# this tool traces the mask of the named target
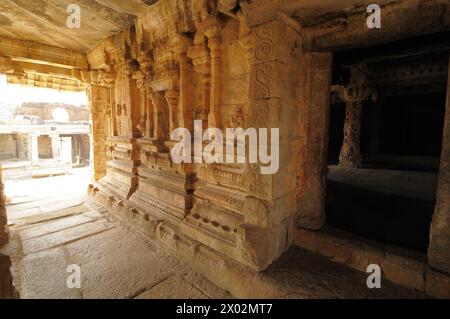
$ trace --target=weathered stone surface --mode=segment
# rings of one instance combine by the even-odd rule
[[[24,278],[21,291],[24,298],[133,298],[137,296],[144,297],[161,297],[166,298],[170,296],[181,298],[209,298],[230,297],[227,293],[164,252],[155,243],[149,242],[138,235],[132,233],[128,228],[121,226],[108,215],[102,214],[95,210],[85,212],[85,208],[79,206],[78,214],[66,216],[62,215],[55,220],[42,217],[38,224],[22,224],[14,230],[21,235],[24,257],[16,262],[22,264],[22,274],[16,274]],[[79,265],[81,270],[81,289],[68,289],[66,282],[70,274],[67,270],[68,265]]]
[[[441,163],[436,198],[436,206],[432,221],[430,232],[430,243],[428,251],[429,262],[432,267],[450,274],[450,70],[449,72],[447,87],[447,96],[445,120],[443,138],[443,143],[441,155]]]
[[[69,228],[67,230],[59,231],[34,238],[25,239],[22,244],[23,246],[23,251],[25,255],[36,252],[59,246],[66,243],[85,237],[90,236],[94,234],[103,232],[109,229],[116,227],[116,225],[112,223],[105,222],[104,220],[99,220]]]
[[[306,250],[313,252],[317,252],[317,246],[318,248],[317,240],[318,236],[316,231],[313,231],[305,229],[300,228],[296,228],[294,235],[294,244]]]
[[[67,266],[71,263],[67,258],[67,251],[64,246],[42,251],[25,256],[23,260],[23,298],[66,298],[70,299],[77,298],[83,298],[79,289],[72,289],[68,288],[66,281],[70,273],[67,272]]]
[[[438,298],[449,299],[450,297],[450,281],[448,275],[444,274],[431,270],[429,270],[426,275],[426,280],[427,282],[426,287],[426,291],[428,294]]]
[[[329,113],[331,82],[332,55],[328,52],[321,53],[309,52],[302,57],[302,71],[300,114],[300,142],[299,157],[300,165],[298,165],[297,196],[298,205],[296,222],[298,226],[305,228],[316,230],[320,229],[325,223],[325,202],[327,163],[328,133],[329,127]]]
[[[442,1],[400,0],[379,2],[383,10],[383,29],[370,31],[366,26],[366,4],[363,0],[321,3],[309,1],[199,1],[195,0],[137,1],[79,1],[87,25],[79,30],[65,28],[67,1],[44,0],[41,6],[18,1],[0,4],[0,72],[6,73],[9,82],[70,90],[87,90],[92,121],[93,183],[88,188],[89,197],[149,238],[163,244],[209,278],[236,296],[317,297],[350,297],[351,285],[329,273],[322,277],[313,269],[282,265],[276,274],[276,260],[285,257],[291,262],[304,253],[283,255],[293,242],[336,261],[364,271],[369,263],[385,264],[387,276],[403,284],[424,290],[423,265],[373,248],[361,241],[339,240],[324,231],[328,130],[333,54],[346,49],[390,42],[418,35],[450,30],[450,6]],[[174,260],[155,254],[156,246],[148,250],[142,238],[122,238],[129,231],[94,211],[83,215],[79,194],[72,194],[71,203],[46,199],[11,207],[9,221],[23,236],[23,248],[26,255],[30,282],[41,259],[53,259],[58,268],[71,259],[82,263],[86,286],[79,291],[81,297],[152,297],[167,294],[180,297],[179,285],[188,297],[216,295],[198,280],[171,271],[169,266],[182,267]],[[177,140],[171,133],[181,125],[193,135],[193,120],[202,120],[201,128],[279,128],[279,169],[273,174],[261,174],[262,163],[176,163],[170,153]],[[433,220],[429,253],[429,265],[437,271],[449,274],[449,115],[447,111],[436,211]],[[361,164],[360,143],[362,101],[372,96],[362,73],[351,66],[349,85],[342,88],[347,108],[344,141],[340,158],[341,164],[356,167]],[[381,292],[368,293],[361,288],[360,274],[317,262],[318,269],[335,271],[351,281],[358,297],[382,296]],[[7,240],[5,211],[0,209],[0,245]],[[56,295],[69,295],[58,281],[54,286]],[[30,296],[46,293],[37,283]],[[260,148],[274,151],[267,140]],[[47,152],[47,156],[54,143],[47,139]],[[404,293],[392,287],[392,295]],[[295,233],[295,225],[304,228]],[[146,273],[149,264],[155,267]]]
[[[422,291],[426,291],[425,290],[426,281],[425,276],[429,268],[427,264],[423,262],[390,253],[386,253],[382,265],[382,270],[385,275],[390,280],[396,283]]]
[[[425,291],[426,281],[426,273],[430,271],[426,261],[426,256],[413,251],[402,249],[396,247],[384,246],[341,231],[327,227],[323,230],[318,232],[297,228],[295,231],[295,245],[312,252],[316,252],[331,259],[331,260],[348,266],[363,272],[367,271],[367,266],[371,264],[375,264],[379,265],[385,278],[395,283],[421,291]]]
[[[27,240],[57,232],[63,230],[80,225],[84,225],[85,224],[93,221],[94,219],[90,218],[84,214],[80,215],[76,215],[54,220],[45,221],[44,222],[36,225],[30,225],[30,227],[24,227],[20,228],[20,235],[22,240]]]
[[[257,275],[253,280],[253,288],[251,297],[256,298],[300,298],[302,299],[321,298],[411,298],[424,297],[424,295],[409,289],[402,288],[385,280],[382,281],[383,289],[368,289],[366,285],[367,273],[359,272],[331,262],[324,258],[294,247],[273,264],[264,272]]]
[[[204,299],[208,297],[203,293],[180,277],[176,276],[171,276],[156,285],[152,288],[142,293],[135,297],[137,299],[159,299],[163,298],[186,299]]]
[[[11,265],[11,260],[9,256],[0,253],[0,299],[14,299],[18,297],[17,293],[13,285],[13,281],[10,269]]]

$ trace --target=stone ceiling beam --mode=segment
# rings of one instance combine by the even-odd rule
[[[0,37],[0,56],[6,56],[17,61],[24,61],[39,64],[44,64],[69,68],[88,69],[88,64],[86,56],[87,55],[66,49],[34,42]]]
[[[339,17],[322,24],[303,29],[306,43],[309,49],[314,50],[329,50],[350,49],[373,46],[384,43],[396,41],[403,38],[405,34],[422,35],[450,30],[450,5],[445,3],[421,1],[422,0],[408,0],[385,5],[381,7],[382,12],[380,29],[373,30],[366,27],[366,21],[368,16],[366,12],[359,13],[346,17]]]

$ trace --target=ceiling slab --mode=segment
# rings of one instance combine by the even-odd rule
[[[131,0],[34,0],[0,0],[0,37],[27,40],[68,49],[83,53],[87,52],[103,39],[119,32],[133,22],[137,14],[157,1]],[[80,5],[81,12],[81,29],[71,29],[67,27],[66,23],[70,13],[67,12],[67,7],[72,4]]]

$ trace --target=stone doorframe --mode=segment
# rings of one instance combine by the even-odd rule
[[[305,53],[304,64],[306,70],[303,75],[307,82],[302,84],[302,97],[300,105],[300,125],[302,136],[300,142],[301,150],[299,157],[297,196],[298,209],[296,219],[295,244],[307,250],[324,255],[335,261],[364,272],[368,264],[375,263],[381,266],[385,278],[396,283],[425,292],[434,297],[448,298],[450,281],[450,60],[447,87],[447,98],[440,167],[435,210],[430,228],[430,242],[427,255],[416,254],[400,249],[394,253],[382,246],[363,243],[360,239],[332,229],[323,227],[325,223],[325,206],[327,163],[327,149],[329,134],[329,97],[324,94],[309,94],[313,92],[327,92],[332,53],[316,52]],[[315,73],[307,71],[314,69]],[[314,66],[320,64],[319,69]]]

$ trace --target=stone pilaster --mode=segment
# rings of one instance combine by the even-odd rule
[[[207,49],[201,39],[198,43],[192,46],[188,49],[187,56],[192,59],[193,64],[195,72],[200,75],[199,85],[201,86],[202,96],[200,120],[201,118],[204,131],[208,128],[208,117],[210,110],[211,88],[211,59]]]
[[[146,75],[139,71],[133,77],[136,81],[136,85],[139,91],[139,101],[140,103],[138,112],[137,129],[139,132],[139,137],[149,137],[149,127],[148,129],[149,124],[148,107],[149,102],[148,95],[148,91]]]
[[[208,38],[208,47],[210,48],[211,62],[211,86],[210,95],[211,93],[210,104],[209,119],[208,121],[209,127],[221,128],[221,68],[221,58],[222,54],[221,47],[221,39],[220,32],[221,28],[218,26],[212,26],[207,29],[205,33]]]
[[[296,222],[297,226],[315,230],[319,229],[325,224],[325,207],[327,160],[330,98],[332,55],[328,52],[308,52],[302,56],[302,71],[300,92],[300,133],[299,137],[300,145],[297,198],[298,204],[298,210]]]
[[[153,107],[153,114],[154,126],[153,124],[154,129],[153,136],[156,141],[158,145],[163,145],[165,141],[169,140],[169,129],[168,116],[169,118],[168,112],[167,103],[164,96],[162,92],[156,91],[151,94],[151,98]]]
[[[187,56],[185,52],[179,54],[180,81],[180,102],[179,119],[179,123],[180,127],[186,128],[192,132],[193,130],[193,122],[190,86],[190,75],[192,71],[192,67]]]
[[[178,119],[179,109],[179,91],[177,90],[167,90],[164,95],[165,99],[166,99],[169,110],[169,138],[171,133],[174,129],[178,128],[179,122],[178,124],[179,117]]]
[[[430,233],[430,242],[428,252],[428,260],[431,267],[438,270],[443,271],[450,274],[450,68],[447,86],[447,94],[446,111],[444,125],[443,142],[441,154],[441,159],[436,198],[436,206],[432,221]]]

